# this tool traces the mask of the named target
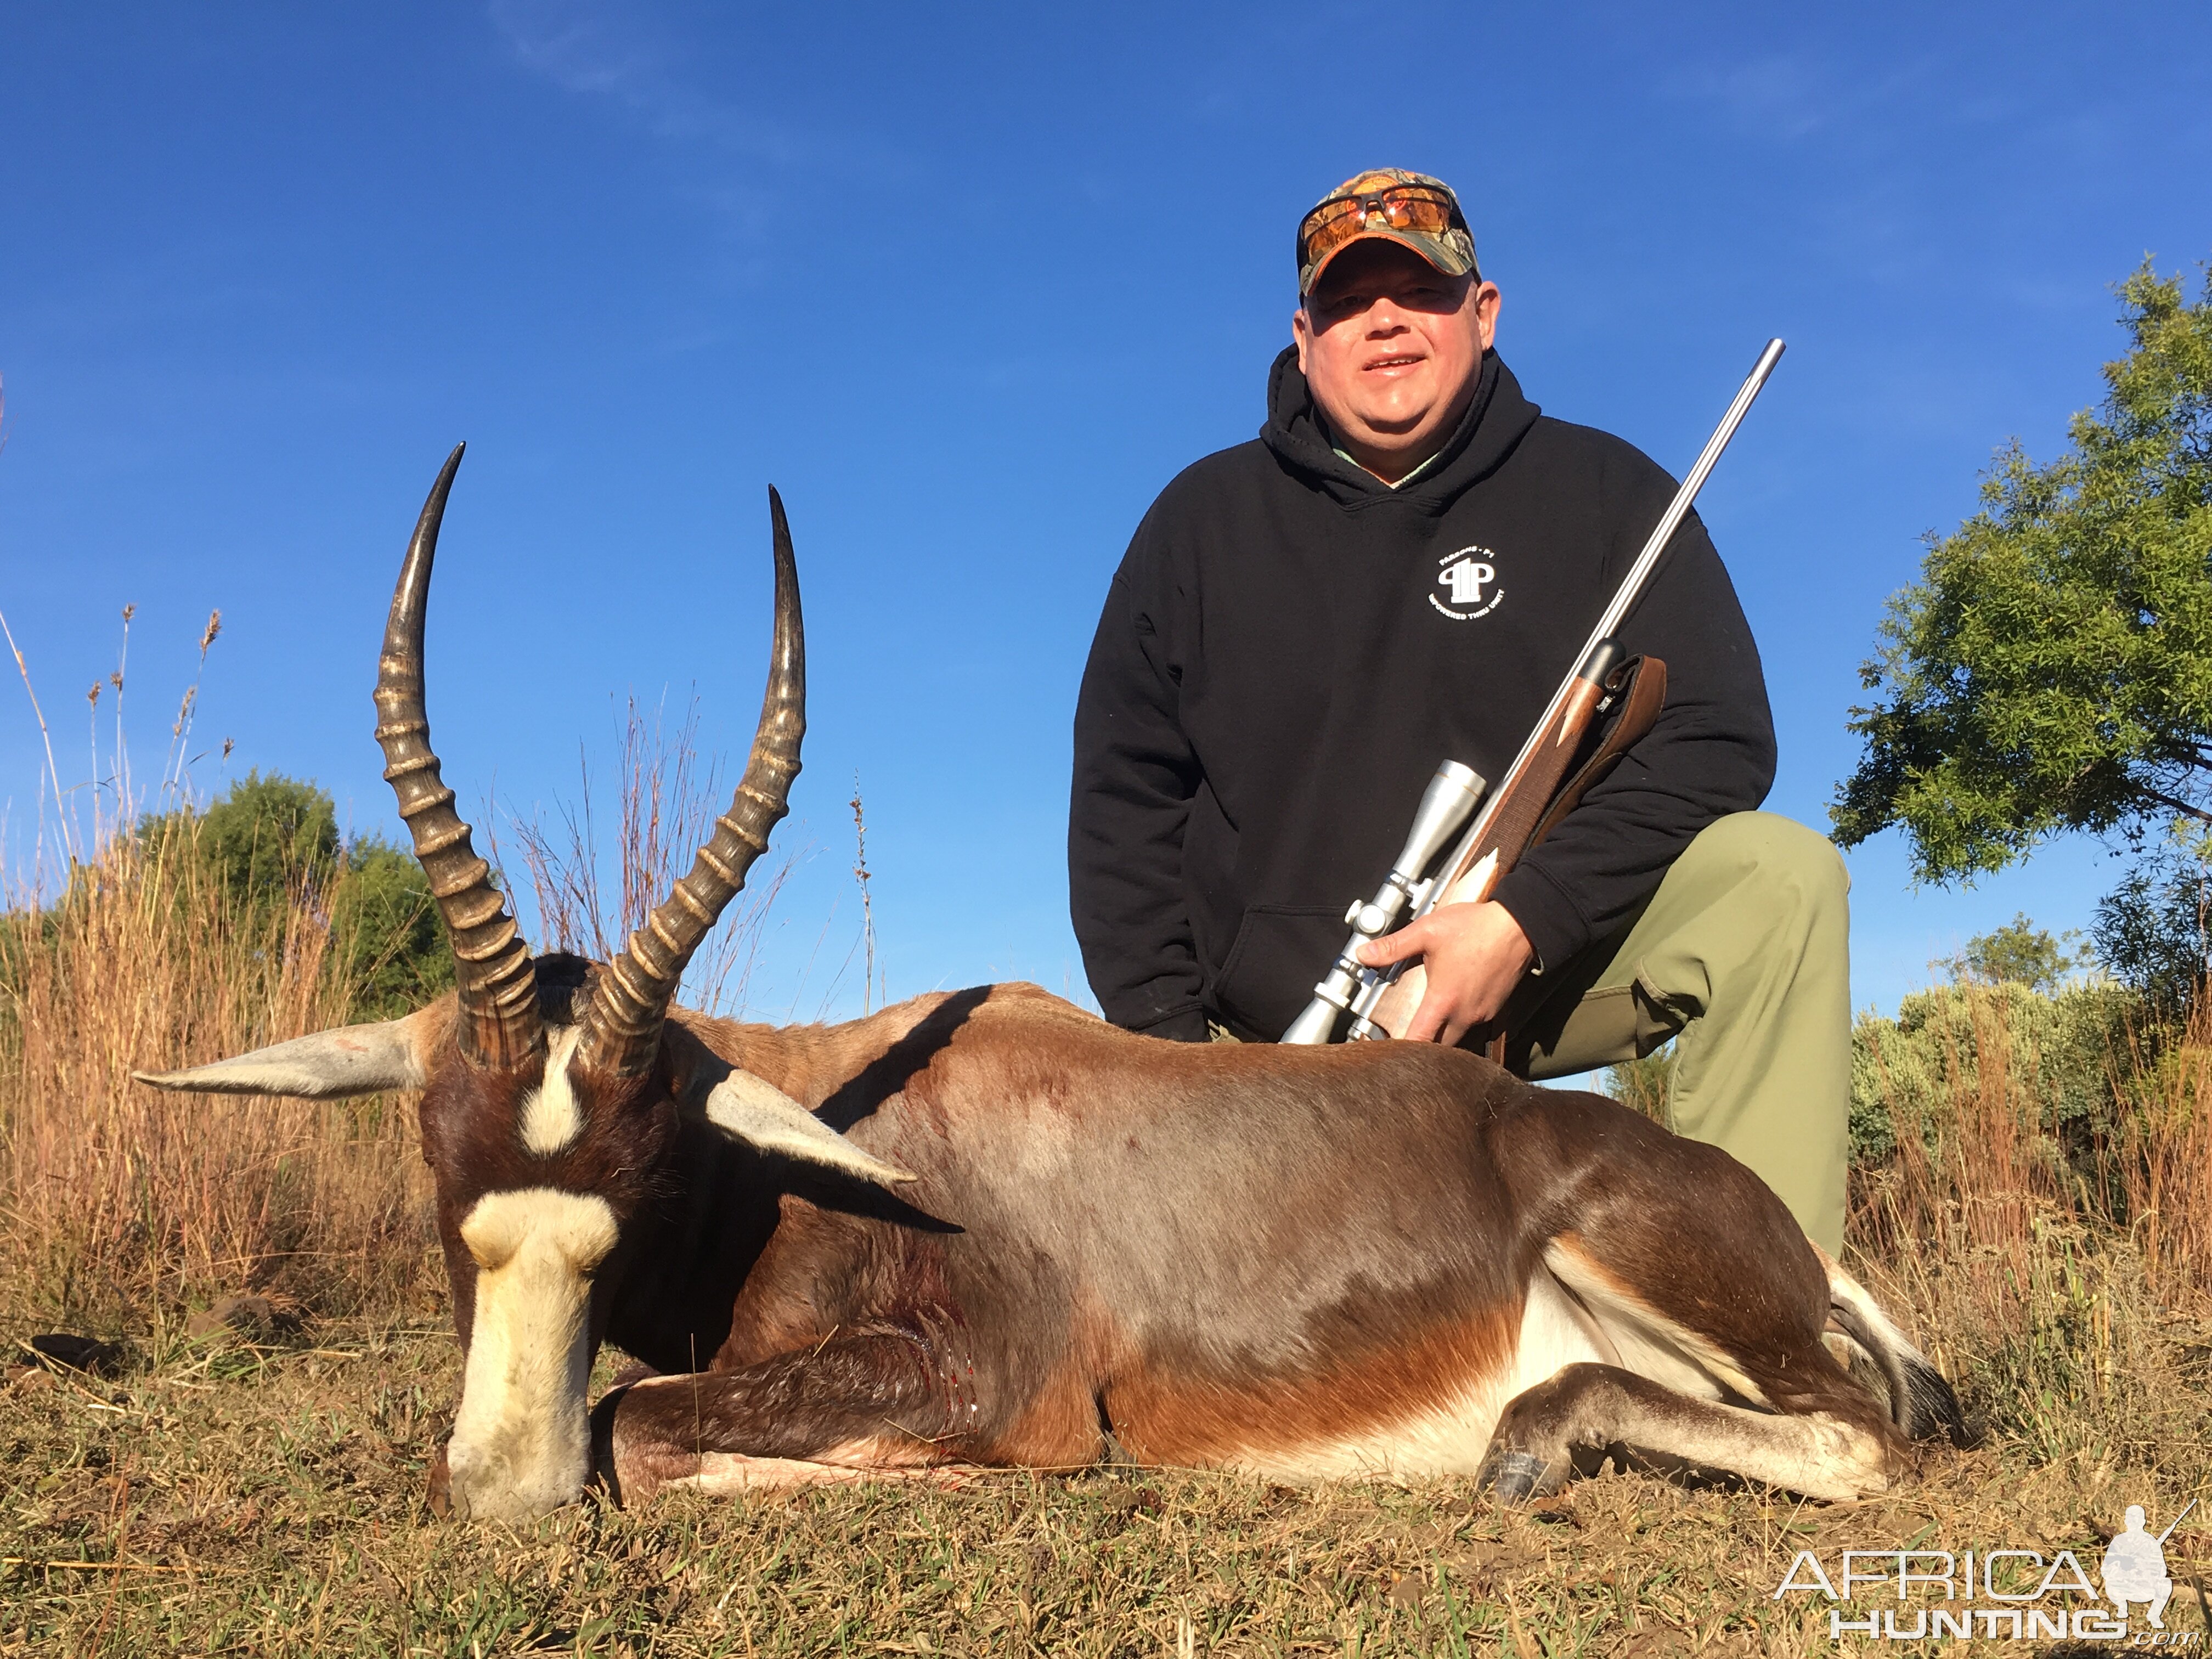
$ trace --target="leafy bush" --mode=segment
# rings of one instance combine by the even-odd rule
[[[331,795],[313,783],[251,770],[203,814],[197,839],[199,855],[221,887],[235,900],[259,907],[283,902],[297,887],[325,888],[339,866],[342,848]]]
[[[1880,1162],[1895,1151],[1902,1124],[1917,1125],[1924,1139],[1947,1132],[1962,1096],[2008,1103],[2022,1125],[2032,1125],[2068,1148],[2080,1148],[2111,1120],[2116,1076],[2128,1074],[2145,1012],[2133,992],[2105,982],[2068,986],[2051,994],[2016,980],[1990,984],[1960,981],[1904,997],[1893,1018],[1866,1013],[1854,1028],[1850,1121],[1854,1162]]]
[[[355,842],[346,851],[347,878],[337,886],[332,898],[332,931],[340,970],[351,983],[354,1005],[363,1018],[392,1018],[412,1011],[454,982],[452,957],[427,880],[414,857],[377,837]]]

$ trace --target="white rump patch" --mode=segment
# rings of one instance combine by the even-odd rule
[[[453,1496],[459,1512],[480,1518],[520,1519],[544,1513],[580,1496],[589,1473],[588,1382],[590,1275],[616,1244],[618,1231],[612,1211],[602,1198],[544,1188],[490,1193],[477,1201],[460,1224],[459,1236],[477,1265],[474,1313],[460,1403],[447,1454]]]
[[[1717,1345],[1658,1312],[1623,1288],[1586,1256],[1554,1241],[1546,1246],[1542,1261],[1550,1273],[1583,1303],[1620,1356],[1612,1362],[1692,1399],[1717,1402],[1729,1392],[1759,1407],[1770,1405],[1760,1388]]]
[[[520,1111],[520,1134],[526,1150],[538,1157],[550,1157],[565,1150],[577,1140],[583,1129],[581,1114],[569,1074],[569,1065],[585,1029],[580,1024],[553,1030],[542,1085],[524,1098]]]

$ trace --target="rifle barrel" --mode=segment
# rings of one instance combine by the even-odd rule
[[[1699,491],[1785,349],[1784,340],[1771,338],[1600,619],[1504,777],[1509,783],[1521,773],[1535,749],[1551,732],[1576,684],[1578,672],[1601,644],[1612,637],[1642,592]],[[1507,792],[1501,787],[1455,849],[1446,868],[1448,878],[1437,883],[1425,902],[1407,921],[1417,920],[1440,902],[1472,862],[1472,855]]]
[[[2197,1499],[2192,1498],[2165,1531],[2160,1534],[2157,1542],[2162,1546],[2185,1517],[2197,1505]]]
[[[1613,635],[1644,587],[1667,545],[1692,507],[1695,498],[1785,349],[1784,341],[1777,337],[1770,341],[1640,553],[1626,580],[1592,631],[1582,654],[1586,657],[1597,642]]]

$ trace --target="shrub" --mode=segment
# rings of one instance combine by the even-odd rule
[[[325,1103],[161,1094],[131,1080],[131,1072],[191,1065],[337,1024],[403,1012],[450,980],[450,965],[428,890],[414,861],[377,841],[340,845],[328,796],[309,783],[251,776],[204,815],[184,811],[143,819],[71,867],[64,891],[47,907],[23,901],[0,919],[0,1170],[6,1181],[0,1248],[7,1302],[21,1310],[119,1328],[215,1291],[242,1285],[279,1292],[323,1311],[341,1311],[409,1300],[437,1279],[410,1115],[388,1097]]]
[[[1892,1155],[1903,1125],[1915,1126],[1929,1142],[1954,1127],[1960,1099],[2001,1099],[2014,1115],[2078,1155],[2110,1121],[2115,1078],[2127,1072],[2145,1014],[2139,999],[2125,989],[2102,983],[2075,985],[2048,994],[2018,981],[1991,984],[1955,983],[1907,995],[1894,1018],[1863,1014],[1854,1027],[1851,1091],[1851,1136],[1854,1162],[1877,1162]]]

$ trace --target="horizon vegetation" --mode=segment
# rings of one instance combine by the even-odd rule
[[[2108,904],[2158,914],[2081,945],[2021,918],[1963,946],[1942,981],[1856,1026],[1848,1263],[1917,1333],[1989,1433],[1981,1450],[1927,1455],[1917,1483],[1874,1504],[1816,1508],[1764,1491],[1687,1490],[1643,1474],[1605,1474],[1536,1514],[1503,1511],[1455,1482],[1290,1491],[1193,1470],[992,1476],[952,1493],[874,1486],[612,1511],[590,1503],[524,1528],[431,1525],[421,1491],[453,1398],[457,1359],[410,1100],[309,1103],[157,1096],[130,1081],[134,1066],[186,1064],[411,1006],[450,981],[443,938],[412,857],[374,836],[340,836],[328,796],[309,781],[254,773],[204,805],[190,791],[188,692],[150,812],[137,810],[118,725],[105,782],[52,844],[67,860],[51,884],[15,883],[0,915],[0,1334],[12,1340],[64,1324],[114,1346],[95,1370],[20,1362],[3,1372],[10,1455],[0,1469],[0,1651],[604,1652],[1231,1652],[1798,1655],[1830,1651],[1824,1611],[1771,1597],[1795,1548],[2094,1547],[2130,1502],[2169,1517],[2212,1489],[2212,1001],[2204,995],[2203,924],[2143,865]],[[2106,794],[2039,818],[1975,767],[1976,726],[1942,653],[1983,644],[2021,593],[2083,577],[2069,526],[2087,524],[2106,573],[2127,526],[2172,531],[2154,592],[2198,604],[2185,567],[2202,517],[2168,489],[2107,507],[2086,484],[2044,485],[2021,459],[1979,520],[1931,546],[1929,580],[1900,597],[1875,684],[1897,695],[1866,720],[1870,757],[1840,799],[1863,830],[1885,811],[1917,838],[1929,878],[1965,877],[2067,829],[2164,829],[2107,732]],[[547,944],[603,953],[688,857],[719,786],[687,720],[669,730],[631,705],[608,883],[589,804],[520,838]],[[2185,484],[2203,428],[2154,420],[2157,389],[2189,382],[2211,311],[2140,271],[2125,292],[2177,368],[2127,407],[2129,456],[2167,444]],[[694,996],[741,990],[777,880],[769,874]],[[1665,1121],[1664,1054],[1610,1075],[1610,1092]],[[2172,1536],[2168,1560],[2195,1583],[2212,1564],[2212,1525]],[[1990,691],[2075,717],[2029,683],[2039,657]],[[2183,647],[2151,612],[2137,662]],[[240,1291],[259,1298],[251,1321],[209,1316]],[[2206,1615],[2177,1597],[2168,1626]],[[57,819],[68,809],[47,744]]]

